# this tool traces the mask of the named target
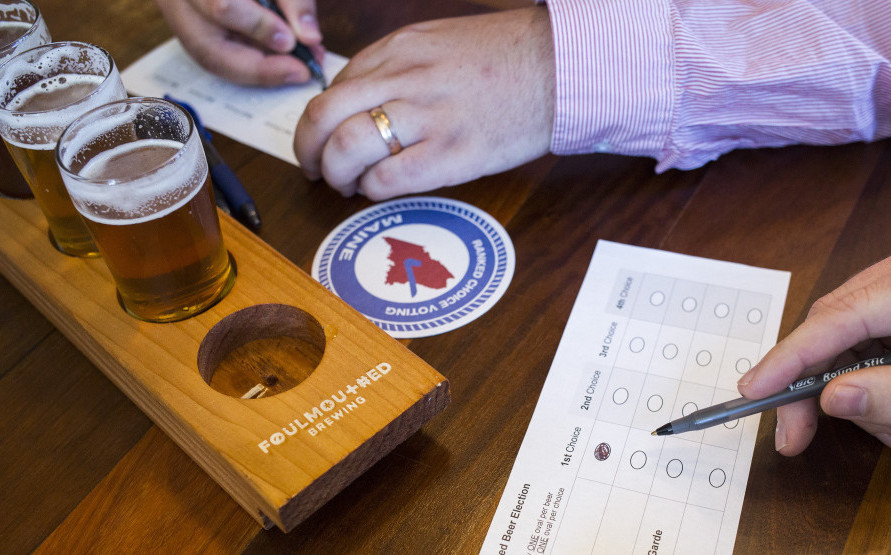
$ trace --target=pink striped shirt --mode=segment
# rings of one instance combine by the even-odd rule
[[[776,147],[794,143],[829,144],[873,140],[891,135],[891,0],[547,0],[556,51],[556,110],[551,149],[556,154],[607,152],[655,157],[659,173],[671,168],[692,169],[736,148]]]

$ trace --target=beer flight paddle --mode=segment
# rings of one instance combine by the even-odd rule
[[[34,200],[0,199],[0,272],[75,345],[259,523],[289,531],[449,404],[448,380],[241,225],[225,214],[219,216],[226,247],[239,268],[233,288],[222,300],[198,315],[173,323],[148,323],[132,317],[120,307],[115,297],[115,283],[101,259],[77,259],[57,252],[46,239],[47,225]],[[258,384],[270,390],[259,398],[240,398]],[[288,354],[274,347],[281,344],[289,345]]]
[[[58,154],[43,161],[74,214],[83,215],[103,254],[64,252],[60,241],[47,241],[53,214],[35,200],[0,198],[0,272],[80,350],[241,505],[259,523],[289,531],[444,408],[449,402],[448,380],[225,213],[214,209],[206,159],[194,125],[183,110],[162,99],[127,99],[115,71],[105,70],[103,83],[119,100],[86,105],[71,117],[51,119],[52,143],[34,149]],[[0,113],[0,133],[21,141],[23,127],[8,123],[21,115]],[[82,43],[69,43],[48,48],[78,49]],[[22,64],[26,66],[48,58],[37,57]]]

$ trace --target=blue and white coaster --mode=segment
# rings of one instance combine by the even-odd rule
[[[509,286],[515,268],[515,253],[509,236],[502,226],[488,214],[471,205],[458,201],[434,197],[414,197],[377,204],[361,211],[335,228],[322,243],[313,261],[312,276],[395,338],[413,338],[431,336],[456,329],[479,317],[498,301]]]

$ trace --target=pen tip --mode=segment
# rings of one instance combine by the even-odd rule
[[[656,432],[655,430],[651,432],[652,437],[653,436],[657,436],[657,430]]]
[[[327,80],[321,67],[319,63],[314,60],[312,60],[306,64],[310,70],[311,76],[314,79],[319,82],[323,91],[327,89],[328,85]]]

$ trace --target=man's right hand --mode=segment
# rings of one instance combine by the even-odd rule
[[[323,53],[314,0],[280,0],[279,6],[287,21],[252,0],[155,0],[170,27],[192,57],[207,70],[237,83],[252,85],[270,86],[307,82],[311,77],[308,68],[301,62],[289,54],[298,40],[310,47],[319,59]]]

